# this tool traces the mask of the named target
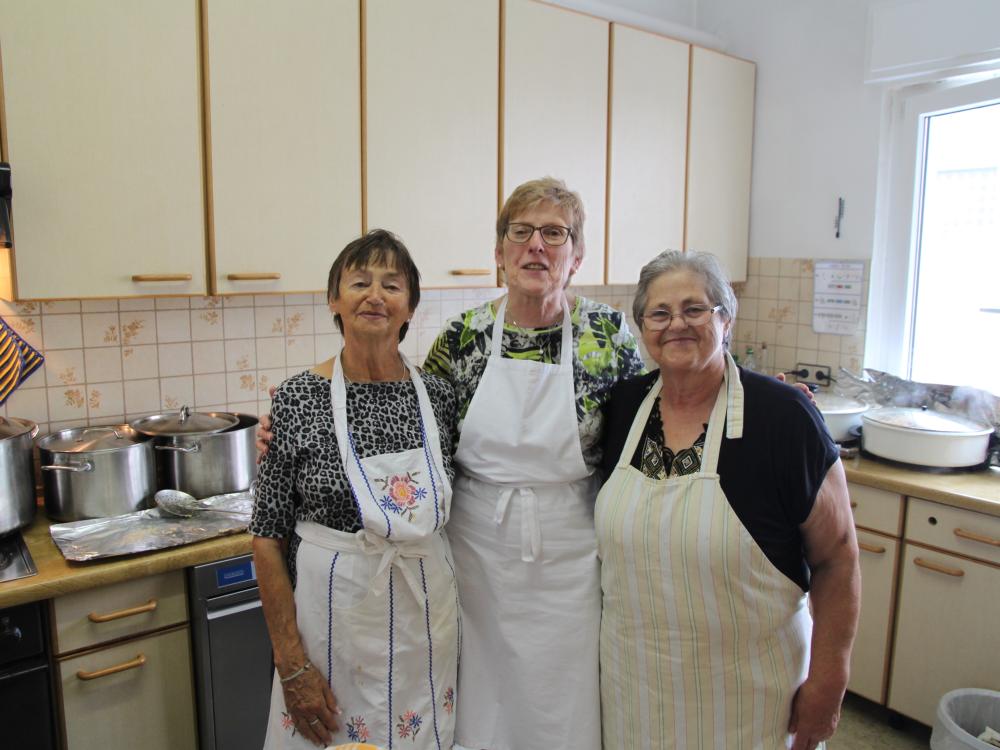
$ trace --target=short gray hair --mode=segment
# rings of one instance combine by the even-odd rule
[[[641,269],[633,305],[633,317],[639,330],[642,330],[642,316],[647,305],[649,288],[652,282],[664,274],[679,271],[686,271],[696,274],[703,279],[707,296],[713,305],[722,305],[719,313],[726,321],[732,323],[735,318],[738,306],[736,297],[725,273],[717,257],[708,252],[667,250],[656,256]]]

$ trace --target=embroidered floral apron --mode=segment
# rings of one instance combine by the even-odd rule
[[[598,659],[600,608],[599,574],[593,520],[596,479],[583,459],[576,414],[571,318],[564,304],[560,364],[549,364],[500,357],[506,301],[498,308],[487,366],[468,409],[455,459],[459,470],[448,533],[455,559],[463,612],[463,637],[459,681],[461,701],[456,732],[457,746],[491,750],[600,750]]]
[[[792,697],[807,674],[812,622],[802,590],[772,565],[739,520],[722,491],[716,470],[724,428],[729,439],[742,438],[743,394],[736,365],[727,354],[726,386],[721,388],[709,424],[700,472],[656,481],[629,465],[663,381],[658,379],[639,409],[617,466],[599,494],[595,516],[602,566],[603,610],[600,650],[604,748],[608,750],[711,748],[773,750],[791,745],[787,730]]]
[[[336,435],[341,458],[365,527],[354,535],[309,522],[298,522],[296,532],[301,539],[297,554],[296,617],[307,655],[330,684],[341,710],[341,730],[333,736],[333,743],[368,742],[384,748],[450,749],[453,738],[458,644],[460,627],[453,562],[441,529],[449,517],[451,488],[443,466],[437,425],[426,389],[415,368],[404,359],[418,397],[423,446],[398,453],[359,458],[347,423],[346,388],[339,356],[335,362],[331,387]],[[314,750],[315,746],[300,736],[286,713],[281,685],[275,675],[265,750]]]

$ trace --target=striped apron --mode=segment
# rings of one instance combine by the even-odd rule
[[[735,364],[727,353],[727,372],[709,421],[700,472],[656,481],[629,465],[663,382],[659,378],[639,409],[616,468],[600,492],[596,509],[596,525],[602,568],[603,608],[600,648],[603,748],[609,750],[725,748],[731,750],[788,748],[792,739],[787,730],[794,693],[807,674],[812,623],[803,591],[770,563],[733,511],[722,490],[716,471],[724,428],[730,440],[743,437],[743,391]]]

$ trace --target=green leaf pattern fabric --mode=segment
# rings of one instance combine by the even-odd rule
[[[607,305],[578,296],[571,312],[577,416],[584,459],[590,466],[600,462],[599,438],[603,423],[602,405],[608,400],[611,386],[618,380],[641,374],[644,370],[637,343],[622,313]],[[493,303],[486,303],[449,319],[431,347],[424,364],[424,370],[453,380],[458,398],[459,430],[485,368],[487,360],[486,345],[492,340],[495,311]],[[511,326],[508,320],[503,333],[503,356],[511,358],[549,363],[558,362],[561,346],[561,325],[542,329],[522,329]]]

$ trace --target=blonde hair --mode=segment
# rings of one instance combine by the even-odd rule
[[[585,249],[583,230],[585,215],[582,199],[578,193],[569,189],[563,181],[552,177],[544,177],[523,183],[514,190],[503,205],[496,222],[496,242],[498,249],[502,245],[507,228],[513,218],[542,204],[548,204],[563,212],[567,217],[570,228],[574,252],[579,257],[583,257]]]

